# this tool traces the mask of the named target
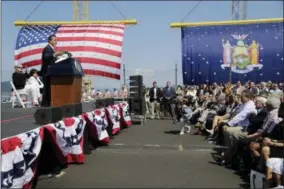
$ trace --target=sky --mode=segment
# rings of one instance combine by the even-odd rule
[[[155,79],[162,87],[167,80],[174,83],[175,73],[175,63],[178,67],[178,83],[182,85],[181,56],[181,33],[180,29],[174,29],[170,28],[170,22],[180,22],[189,11],[196,5],[197,1],[112,1],[116,6],[123,13],[127,19],[137,19],[138,24],[134,26],[128,26],[125,32],[123,45],[122,62],[126,68],[126,82],[130,74],[142,74],[144,77],[144,82],[148,87]],[[38,5],[39,1],[2,1],[2,28],[2,37],[1,41],[2,49],[2,81],[6,81],[11,80],[14,62],[14,52],[17,34],[21,28],[14,26],[14,21],[19,20],[25,20],[32,10]],[[197,22],[220,21],[231,20],[231,1],[203,1],[185,20],[185,22]],[[32,15],[28,21],[56,21],[63,20],[69,21],[73,19],[73,1],[45,1]],[[247,6],[247,19],[252,19],[275,18],[283,17],[283,2],[279,1],[248,1]],[[107,1],[89,1],[89,20],[120,20],[124,19],[116,9]],[[101,77],[92,77],[92,85],[98,88],[110,88],[119,87],[123,82],[123,78],[121,81],[113,80]]]

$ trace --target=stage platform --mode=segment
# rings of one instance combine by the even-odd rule
[[[4,138],[16,135],[36,128],[42,125],[39,125],[35,124],[35,121],[33,115],[36,112],[37,108],[24,108],[26,109],[20,108],[12,108],[11,103],[2,103],[1,106],[1,137]],[[88,112],[94,110],[93,104],[94,103],[91,102],[87,103],[82,103],[83,108],[83,112]]]

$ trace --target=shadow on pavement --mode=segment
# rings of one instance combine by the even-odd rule
[[[178,130],[170,130],[168,131],[164,131],[165,134],[172,134],[177,135],[181,132]]]

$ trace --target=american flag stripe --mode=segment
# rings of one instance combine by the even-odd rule
[[[120,79],[120,75],[115,73],[117,72],[117,69],[115,68],[113,68],[99,65],[95,64],[87,63],[83,63],[82,66],[84,70],[85,73],[91,75],[101,76],[109,78],[118,79]],[[41,68],[41,60],[37,61],[38,64],[34,66],[29,66],[32,67],[35,69],[40,70]]]
[[[113,56],[107,54],[94,52],[88,51],[90,52],[86,52],[82,51],[84,52],[73,52],[72,54],[73,56],[81,61],[91,60],[92,62],[89,63],[92,63],[97,64],[97,62],[94,62],[92,61],[98,60],[102,60],[102,63],[106,62],[105,63],[106,66],[115,65],[120,65],[120,61],[121,59],[119,57]],[[42,55],[40,53],[36,54],[34,54],[22,58],[17,61],[19,64],[23,64],[29,62],[33,60],[40,60]],[[116,66],[111,66],[114,67],[118,67]]]
[[[116,51],[111,49],[107,49],[98,47],[86,46],[65,46],[67,47],[58,48],[58,50],[62,50],[64,49],[66,51],[80,53],[83,48],[85,52],[90,52],[94,51],[99,53],[106,54],[120,58],[121,57],[121,53],[120,51]],[[21,61],[21,57],[26,58],[29,56],[32,56],[38,54],[41,56],[42,51],[43,50],[38,48],[36,49],[35,49],[23,52],[15,56],[16,59],[18,59],[18,61]]]
[[[115,36],[119,36],[123,37],[123,32],[118,30],[119,29],[115,29],[118,31],[113,31],[109,29],[99,28],[101,29],[81,29],[75,28],[71,30],[63,30],[64,28],[63,29],[59,29],[57,32],[57,35],[62,34],[74,33],[75,32],[79,34],[80,33],[95,33],[95,34],[103,32],[103,34],[113,35]],[[69,27],[68,29],[70,29]]]
[[[107,27],[117,29],[125,29],[125,25],[119,24],[90,24],[88,25],[78,25],[75,27],[82,28],[94,28],[103,27]],[[74,28],[74,25],[67,24],[63,26],[65,27],[63,28]]]
[[[41,58],[42,50],[47,44],[47,39],[43,40],[43,35],[46,39],[50,34],[56,34],[58,43],[57,44],[56,50],[63,50],[71,52],[74,58],[78,59],[81,63],[85,73],[86,74],[101,76],[116,79],[120,79],[122,48],[123,37],[125,26],[123,25],[76,25],[78,26],[70,25],[61,25],[54,29],[55,26],[27,26],[25,32],[19,33],[17,43],[17,47],[15,51],[15,64],[21,64],[25,67],[32,68],[30,67],[37,68],[41,63]],[[51,30],[55,30],[54,33],[45,32],[44,30]],[[22,37],[27,40],[18,39]],[[25,45],[25,43],[31,43],[33,44]],[[34,36],[31,36],[32,31]],[[39,35],[39,37],[33,37]]]
[[[78,36],[78,38],[83,37],[90,37],[94,38],[95,37],[105,39],[111,39],[113,40],[122,42],[123,41],[123,37],[122,36],[106,34],[105,33],[103,30],[102,33],[71,33],[62,33],[56,34],[58,42],[62,41],[61,40],[61,38],[69,38],[69,41],[76,41]],[[60,44],[57,44],[57,46],[59,45],[60,47]],[[106,40],[105,42],[107,42]]]

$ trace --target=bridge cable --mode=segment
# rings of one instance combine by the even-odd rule
[[[41,5],[44,1],[41,1],[30,13],[26,18],[25,21],[27,21],[33,14]]]
[[[182,20],[181,22],[183,22],[195,9],[203,2],[201,1],[197,2],[197,3],[186,15]]]
[[[107,1],[114,7],[112,8],[115,8],[120,15],[126,20],[127,20],[126,16],[121,12],[123,11],[119,11],[121,10],[111,1]]]

